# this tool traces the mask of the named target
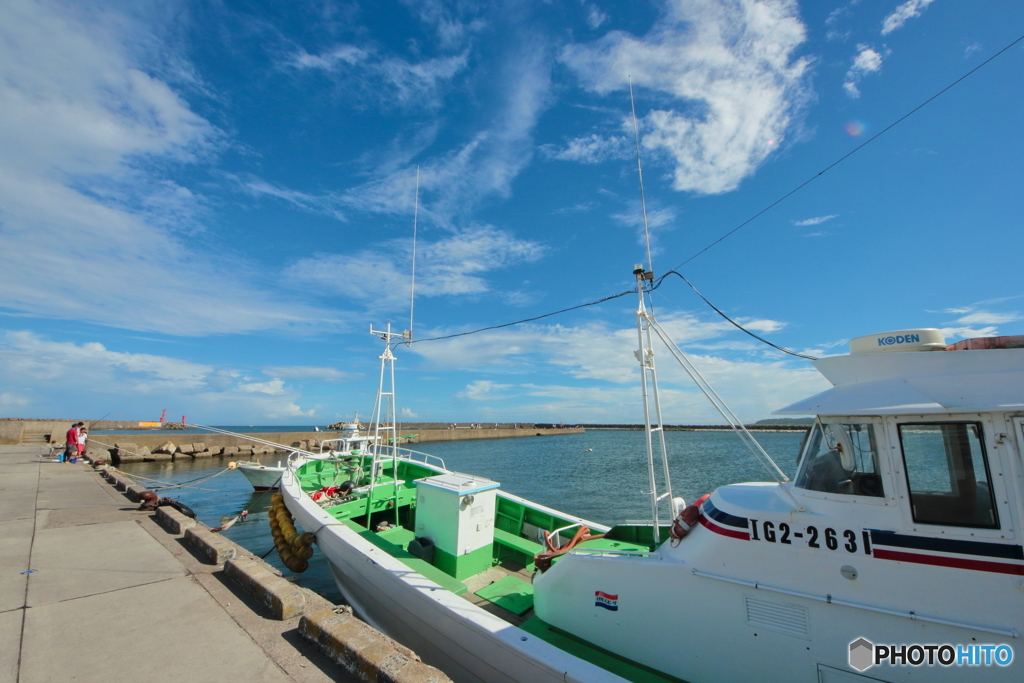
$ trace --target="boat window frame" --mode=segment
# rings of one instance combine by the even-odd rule
[[[998,435],[1012,428],[1006,413],[929,413],[909,415],[887,416],[886,421],[887,432],[891,443],[893,480],[898,488],[898,495],[901,499],[900,508],[906,530],[931,535],[977,539],[1012,540],[1019,536],[1014,529],[1016,514],[1010,509],[1006,485],[1007,472],[1013,470],[1013,466],[1004,455],[996,440]],[[984,445],[988,458],[990,472],[993,477],[992,490],[1001,527],[997,528],[946,525],[916,522],[913,517],[910,501],[910,491],[898,427],[902,424],[957,422],[981,422],[984,428]]]
[[[1002,529],[1002,522],[997,503],[995,484],[986,443],[988,437],[984,422],[980,420],[954,418],[939,420],[917,421],[902,421],[897,424],[897,432],[906,483],[911,516],[914,523],[930,526],[956,527],[992,530]],[[994,519],[992,524],[964,523],[945,521],[928,521],[919,517],[914,501],[914,489],[910,481],[910,468],[907,462],[907,451],[904,445],[902,426],[936,427],[951,426],[975,426],[978,431],[977,440],[988,492],[989,508]],[[976,464],[972,463],[971,474],[978,469]],[[963,500],[963,494],[956,496],[957,500]],[[947,446],[946,458],[951,457]],[[951,463],[947,462],[947,467],[952,467]],[[943,439],[947,435],[942,433]],[[926,493],[923,489],[919,493]],[[947,473],[953,470],[947,469]]]
[[[816,417],[815,423],[806,432],[800,448],[798,465],[792,480],[791,491],[805,497],[849,503],[888,506],[896,506],[896,478],[893,472],[891,460],[888,454],[891,450],[890,443],[891,438],[885,416],[877,415],[822,415]],[[869,423],[873,426],[876,440],[878,474],[882,481],[883,496],[870,496],[861,494],[833,493],[803,488],[796,485],[805,462],[807,448],[811,443],[811,436],[819,422],[824,423],[852,424],[856,423],[865,424]]]

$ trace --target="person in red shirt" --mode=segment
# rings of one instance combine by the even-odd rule
[[[66,442],[64,454],[60,458],[60,462],[70,462],[71,457],[77,454],[78,438],[78,427],[83,424],[79,422],[72,425],[66,434]]]

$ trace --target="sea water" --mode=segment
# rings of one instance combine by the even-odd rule
[[[502,490],[566,513],[608,525],[651,518],[650,498],[643,492],[650,490],[644,432],[632,430],[589,430],[584,433],[553,436],[429,443],[412,447],[443,459],[447,468],[499,481]],[[289,575],[274,551],[267,518],[272,492],[254,492],[241,471],[225,471],[227,460],[217,458],[126,464],[121,468],[126,474],[149,478],[138,483],[150,487],[191,482],[180,488],[166,489],[159,494],[181,500],[195,511],[199,520],[213,528],[247,509],[248,517],[225,531],[224,535],[257,555],[267,554],[266,560]],[[749,481],[772,481],[767,472],[732,431],[666,431],[673,494],[690,502],[724,484]],[[787,475],[792,478],[804,432],[756,432],[755,437]],[[295,581],[336,602],[341,601],[323,554],[316,551],[307,571]],[[661,464],[656,465],[661,487]]]

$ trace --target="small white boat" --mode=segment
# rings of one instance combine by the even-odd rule
[[[1024,463],[1024,338],[970,341],[947,347],[938,330],[903,331],[854,339],[850,354],[814,361],[834,388],[778,412],[818,417],[800,450],[796,480],[790,482],[740,425],[737,432],[777,481],[724,485],[689,506],[673,496],[654,368],[653,336],[659,337],[732,424],[734,417],[645,309],[644,269],[637,270],[639,297],[638,324],[652,518],[647,524],[602,526],[503,492],[500,483],[448,471],[440,459],[377,442],[363,456],[291,462],[281,478],[284,503],[329,560],[337,585],[362,618],[408,646],[460,683],[645,681],[822,683],[918,680],[1020,682],[1023,663],[1013,661],[1024,629]],[[335,489],[346,479],[357,487],[338,496]],[[389,336],[381,365],[394,360]]]
[[[293,450],[288,454],[295,457],[295,462],[303,462],[316,459],[334,458],[344,455],[354,455],[364,451],[368,442],[372,441],[374,437],[360,433],[361,426],[357,420],[353,422],[343,424],[341,437],[322,441],[317,453]],[[277,461],[275,465],[267,465],[257,459],[253,461],[239,461],[235,463],[237,469],[245,476],[256,491],[278,490],[281,477],[286,468],[283,461]]]

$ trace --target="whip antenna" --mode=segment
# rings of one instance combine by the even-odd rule
[[[415,284],[416,249],[418,214],[418,203],[419,185],[420,167],[417,166],[415,190],[414,209],[414,216],[412,256],[411,290],[410,297],[410,315],[409,334],[410,340],[412,336],[414,308]]]
[[[642,211],[643,223],[647,253],[649,270],[653,273],[653,264],[651,254],[651,249],[643,181],[637,119],[635,111],[635,106],[631,78],[629,75],[629,87],[635,143]]]

